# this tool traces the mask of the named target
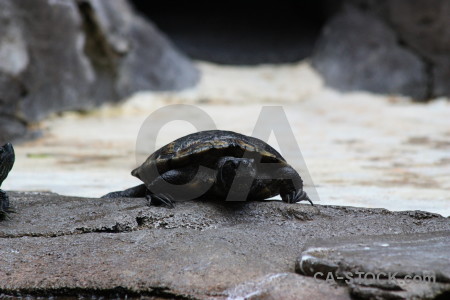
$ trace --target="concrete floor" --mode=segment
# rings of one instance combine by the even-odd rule
[[[129,173],[147,154],[136,151],[136,140],[146,118],[154,112],[171,104],[191,104],[207,113],[219,129],[230,130],[251,135],[263,106],[282,106],[296,140],[288,142],[287,147],[281,147],[284,155],[297,168],[307,184],[307,191],[321,204],[375,207],[381,207],[393,210],[424,210],[450,216],[450,102],[446,99],[437,99],[427,104],[412,103],[409,99],[397,96],[378,96],[360,92],[343,94],[324,88],[320,78],[307,63],[274,66],[244,67],[227,67],[198,62],[204,77],[195,89],[174,93],[138,93],[118,106],[106,106],[88,113],[68,113],[50,118],[38,125],[45,132],[41,138],[15,146],[17,157],[15,167],[1,188],[8,190],[45,190],[67,195],[98,197],[110,191],[126,188],[141,183]],[[156,143],[157,148],[176,138],[195,131],[194,126],[185,121],[168,122],[159,133]],[[271,118],[263,123],[285,133],[278,140],[272,135],[268,142],[276,148],[283,138],[289,139],[288,130]],[[172,120],[174,116],[171,112],[158,111],[152,118],[159,121]],[[192,112],[179,108],[182,116],[197,118]],[[141,138],[138,147],[145,146],[151,152],[150,144]],[[297,144],[300,148],[304,160],[295,152]]]

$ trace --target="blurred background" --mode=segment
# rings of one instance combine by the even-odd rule
[[[1,188],[11,190],[50,191],[66,195],[98,197],[110,191],[123,189],[139,183],[129,172],[149,153],[136,153],[136,140],[144,120],[159,108],[172,104],[194,104],[210,115],[219,128],[251,135],[262,106],[282,105],[304,157],[293,163],[307,182],[308,187],[317,191],[319,204],[382,207],[394,210],[425,210],[450,216],[450,0],[359,0],[279,1],[263,4],[259,1],[230,1],[214,4],[210,1],[68,0],[0,0],[0,143],[14,141],[17,156],[16,165]],[[157,138],[157,147],[196,130],[190,123],[181,120],[168,122]],[[277,139],[273,134],[268,142],[277,149]],[[281,149],[288,158],[291,149]]]

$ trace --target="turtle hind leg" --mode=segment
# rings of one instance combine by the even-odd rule
[[[147,187],[143,184],[127,189],[123,191],[119,191],[111,192],[101,197],[102,198],[139,198],[146,197],[148,193],[148,191]]]
[[[9,204],[9,199],[8,195],[4,191],[0,189],[0,221],[4,220],[8,218],[8,213],[13,212]]]
[[[169,195],[165,194],[152,194],[145,185],[146,184],[142,184],[137,186],[127,189],[123,191],[119,191],[111,192],[101,197],[102,198],[141,198],[145,197],[149,201],[149,205],[155,206],[159,206],[163,205],[172,208],[174,207],[174,202],[173,198]]]

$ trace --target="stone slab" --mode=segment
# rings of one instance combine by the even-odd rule
[[[300,254],[300,250],[310,238],[323,238],[350,237],[363,234],[420,233],[431,231],[450,231],[450,219],[424,212],[393,212],[383,209],[372,209],[330,206],[312,206],[304,204],[287,204],[277,201],[240,203],[222,203],[193,201],[177,203],[176,208],[148,207],[144,199],[120,199],[112,200],[69,197],[43,193],[11,193],[11,201],[16,211],[7,221],[0,223],[0,279],[0,293],[42,295],[102,295],[109,294],[205,298],[228,296],[226,291],[243,283],[276,273],[295,273],[295,260]]]
[[[296,269],[299,273],[323,279],[327,282],[339,281],[348,284],[354,294],[364,298],[387,298],[392,297],[425,299],[430,299],[445,293],[450,293],[450,230],[440,232],[418,233],[405,233],[393,235],[360,236],[348,238],[331,239],[313,241],[306,247],[297,261]]]

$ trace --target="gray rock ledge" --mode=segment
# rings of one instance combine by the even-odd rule
[[[176,208],[148,207],[144,199],[97,199],[70,197],[47,193],[17,193],[10,193],[12,204],[16,211],[9,220],[0,223],[0,294],[12,295],[53,296],[137,296],[183,299],[212,299],[239,298],[238,291],[251,292],[252,287],[265,290],[266,298],[257,296],[248,299],[269,299],[284,294],[283,287],[297,284],[308,286],[304,290],[297,288],[296,293],[309,293],[315,290],[324,291],[323,284],[302,275],[295,275],[295,262],[308,241],[319,238],[329,240],[340,238],[352,239],[364,235],[406,234],[412,237],[428,232],[443,231],[450,232],[450,219],[434,214],[415,211],[393,212],[383,209],[376,209],[330,206],[319,206],[313,207],[308,204],[287,204],[280,202],[221,203],[196,201],[177,203]],[[344,299],[351,288],[337,286],[331,296]],[[272,274],[286,274],[274,280],[267,280]]]
[[[383,299],[433,299],[445,293],[450,294],[450,230],[439,232],[368,236],[348,237],[330,240],[318,240],[310,242],[297,261],[296,269],[299,273],[312,276],[320,272],[325,281],[333,283],[334,279],[348,284],[353,295],[360,298]]]

